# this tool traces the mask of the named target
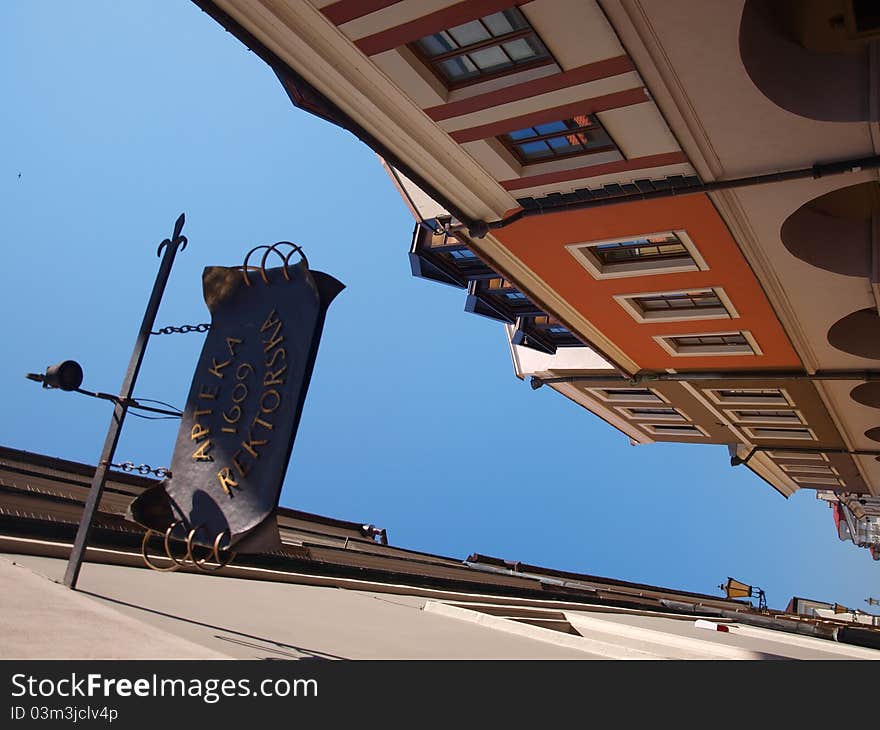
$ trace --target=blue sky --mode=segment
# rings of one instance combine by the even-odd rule
[[[0,4],[3,113],[0,117],[0,191],[5,269],[2,303],[6,323],[0,377],[5,416],[0,423],[0,444],[91,463],[97,460],[110,414],[107,404],[73,394],[45,391],[22,376],[64,359],[78,359],[85,368],[84,388],[118,390],[158,263],[155,249],[184,210],[190,247],[178,257],[157,321],[159,325],[207,322],[199,277],[205,265],[236,265],[251,246],[283,239],[303,244],[312,266],[334,275],[348,286],[331,307],[281,502],[285,506],[387,527],[392,544],[465,558],[474,551],[529,563],[707,592],[730,575],[766,588],[770,605],[783,606],[793,594],[864,607],[863,598],[880,593],[880,567],[867,552],[837,540],[830,510],[805,489],[787,501],[743,467],[730,469],[725,447],[666,445],[631,447],[626,437],[550,389],[534,391],[514,377],[501,325],[463,312],[463,292],[411,277],[406,256],[414,222],[371,151],[347,133],[293,108],[270,68],[189,2],[136,3],[11,1]],[[202,338],[194,334],[152,338],[136,394],[183,405]],[[116,457],[160,466],[169,464],[177,423],[129,418]]]

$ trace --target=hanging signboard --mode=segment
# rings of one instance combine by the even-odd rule
[[[287,243],[257,247],[248,254],[242,267],[207,267],[203,274],[204,298],[211,315],[211,326],[197,364],[171,462],[171,476],[136,498],[129,507],[129,518],[162,535],[170,558],[169,537],[187,542],[187,556],[193,563],[193,544],[228,552],[269,552],[281,547],[275,513],[317,352],[328,306],[345,285],[329,275],[311,270],[299,247]],[[260,266],[248,266],[251,255],[263,250]],[[282,265],[273,269],[266,266],[270,256],[279,257]],[[295,265],[289,262],[295,252],[303,258]]]

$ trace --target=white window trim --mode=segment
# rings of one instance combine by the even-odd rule
[[[697,271],[706,271],[710,269],[693,242],[684,230],[668,230],[654,233],[635,234],[618,238],[574,243],[565,246],[571,255],[596,279],[605,279]],[[582,251],[583,248],[591,248],[601,245],[615,243],[622,243],[639,239],[665,235],[673,232],[686,248],[692,260],[691,262],[677,264],[673,261],[633,261],[603,267],[598,259]]]
[[[817,461],[828,462],[829,460],[826,454],[819,452],[795,452],[773,451],[768,451],[767,454],[774,459],[790,459],[810,461]]]
[[[741,410],[760,410],[751,408],[743,409],[738,408],[728,410],[727,413],[735,423],[742,424],[769,425],[794,425],[792,426],[806,425],[806,421],[803,416],[799,411],[791,409],[787,411],[791,416],[791,418],[773,415],[759,416],[740,416]],[[782,408],[769,409],[770,410],[787,410]]]
[[[839,476],[837,469],[829,464],[790,464],[784,463],[779,466],[786,472],[802,474],[835,475]]]
[[[618,304],[639,323],[644,323],[701,320],[730,319],[739,318],[739,315],[728,296],[721,287],[707,287],[682,290],[613,295]],[[690,293],[710,293],[714,293],[721,302],[721,307],[687,310],[662,310],[646,312],[641,311],[634,300],[641,297],[669,296]]]
[[[801,431],[780,426],[774,427],[789,432],[782,435],[772,435],[758,434],[758,431],[764,431],[768,429],[760,427],[744,427],[743,430],[750,438],[757,440],[809,440],[813,441],[817,440],[814,432],[809,427],[803,427]]]
[[[784,388],[715,388],[713,389],[704,389],[704,393],[713,401],[717,404],[722,405],[751,406],[764,406],[771,408],[791,406],[795,405],[793,400]],[[742,396],[726,397],[719,395],[722,390],[739,390],[757,392],[763,390],[777,390],[783,399],[783,402],[773,403],[759,397],[751,397],[747,395]]]
[[[819,476],[796,476],[792,478],[797,484],[812,485],[828,485],[845,486],[845,482],[839,478]]]
[[[656,404],[663,405],[669,402],[661,393],[651,388],[646,388],[643,386],[612,386],[611,385],[598,388],[586,388],[585,390],[593,397],[605,403],[640,404],[646,405],[651,404]],[[654,397],[650,398],[644,395],[633,395],[632,397],[622,396],[609,396],[603,391],[608,390],[645,390],[649,390]]]
[[[658,431],[653,427],[658,426],[666,426],[670,425],[674,426],[677,424],[662,423],[656,422],[654,423],[638,423],[637,425],[651,435],[656,437],[675,438],[708,438],[709,434],[699,425],[694,423],[680,424],[682,428],[688,428],[687,432],[675,433],[671,431],[663,430]],[[696,429],[699,433],[694,433],[692,429]]]
[[[678,409],[666,404],[656,404],[650,405],[646,404],[641,406],[632,405],[627,407],[618,406],[614,408],[625,416],[628,420],[635,421],[648,421],[670,423],[686,423],[690,421],[689,417]],[[672,408],[676,412],[673,414],[637,414],[633,413],[634,409],[651,407]]]
[[[751,332],[744,330],[736,330],[736,331],[681,333],[669,335],[656,335],[652,338],[669,354],[674,357],[731,356],[758,356],[763,354]],[[735,335],[741,334],[747,341],[748,345],[724,346],[711,345],[701,346],[695,346],[684,351],[677,350],[670,340],[675,337],[689,337]]]

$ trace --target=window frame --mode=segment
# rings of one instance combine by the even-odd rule
[[[814,431],[806,425],[799,427],[794,427],[790,428],[779,426],[744,426],[743,431],[752,439],[756,441],[771,440],[791,441],[793,440],[816,441],[817,439]],[[768,435],[767,431],[775,431],[777,435]]]
[[[735,330],[733,331],[682,333],[667,335],[654,335],[653,338],[663,350],[673,357],[692,357],[749,356],[759,356],[763,354],[751,332],[744,330]],[[746,345],[686,345],[684,350],[681,345],[676,345],[674,340],[678,338],[693,337],[719,337],[741,335],[746,341]]]
[[[637,386],[630,387],[610,385],[602,387],[584,388],[589,395],[604,403],[619,404],[631,404],[649,407],[649,404],[660,404],[661,406],[670,403],[662,394],[653,388]],[[606,391],[633,391],[633,396],[610,395]],[[636,392],[648,390],[650,395],[643,393],[635,394]]]
[[[740,316],[722,287],[700,287],[682,290],[613,295],[614,300],[639,323],[645,323],[702,320],[727,319],[736,319]],[[689,309],[645,310],[641,309],[636,300],[651,297],[666,297],[693,294],[711,293],[719,300],[721,306]]]
[[[498,141],[514,158],[521,165],[525,168],[530,166],[537,165],[575,158],[588,158],[592,156],[609,152],[617,152],[622,160],[626,158],[613,138],[595,114],[586,114],[589,126],[581,126],[553,133],[539,133],[534,136],[520,139],[514,139],[509,135],[524,129],[531,129],[538,132],[537,127],[543,124],[574,122],[573,117],[537,123],[533,125],[501,134],[497,136]],[[549,156],[534,158],[527,158],[518,150],[518,145],[549,140],[589,131],[591,129],[598,129],[607,136],[610,144],[585,150],[558,154],[554,152]]]
[[[666,424],[671,423],[676,424],[688,424],[691,420],[688,416],[677,408],[667,403],[657,404],[650,404],[646,403],[638,405],[633,404],[626,406],[615,406],[615,410],[621,413],[628,420],[635,422],[654,422]],[[648,409],[653,410],[662,409],[674,411],[674,413],[656,414],[642,414],[635,412],[641,409]]]
[[[552,64],[559,65],[549,48],[532,24],[518,6],[513,6],[459,23],[457,27],[472,22],[480,22],[490,34],[490,38],[433,56],[429,55],[419,44],[423,39],[444,32],[448,33],[452,28],[443,28],[406,44],[416,57],[440,82],[449,91],[453,91],[484,82]],[[547,55],[536,59],[507,67],[488,73],[480,73],[466,79],[457,81],[449,78],[440,68],[440,64],[444,61],[474,52],[497,46],[533,35]],[[486,17],[512,10],[516,11],[526,26],[500,36],[493,36],[484,21]]]
[[[709,268],[696,246],[684,229],[676,229],[649,233],[635,234],[617,238],[578,242],[565,245],[566,249],[596,280],[699,271],[708,271]],[[647,259],[643,261],[638,260],[612,264],[604,264],[596,255],[591,253],[589,249],[608,244],[630,242],[673,234],[688,252],[689,260],[685,262],[684,257],[673,259]]]
[[[724,387],[703,389],[703,391],[715,404],[723,406],[764,406],[770,408],[785,408],[791,406],[795,406],[795,402],[784,388],[739,388]],[[774,402],[767,400],[762,400],[760,396],[749,395],[735,396],[724,396],[720,394],[724,391],[741,391],[755,393],[759,391],[769,391],[776,390],[783,400]]]
[[[696,423],[691,422],[685,423],[668,423],[650,422],[648,423],[637,423],[636,425],[650,435],[655,437],[678,438],[707,438],[710,436],[703,427]],[[677,428],[678,432],[673,431]]]

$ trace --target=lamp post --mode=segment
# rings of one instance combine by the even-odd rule
[[[118,396],[80,390],[83,375],[82,370],[75,361],[67,361],[48,369],[45,375],[27,375],[29,379],[43,382],[44,387],[57,387],[64,390],[75,391],[107,399],[114,403],[114,408],[101,454],[91,484],[64,577],[64,584],[71,589],[75,589],[96,512],[107,476],[107,472],[113,460],[123,423],[129,408],[134,407],[161,412],[160,410],[141,406],[132,397],[146,348],[177,251],[184,250],[188,240],[181,232],[186,219],[183,212],[175,222],[172,238],[161,241],[157,251],[161,261],[143,319],[139,329],[127,370]]]

